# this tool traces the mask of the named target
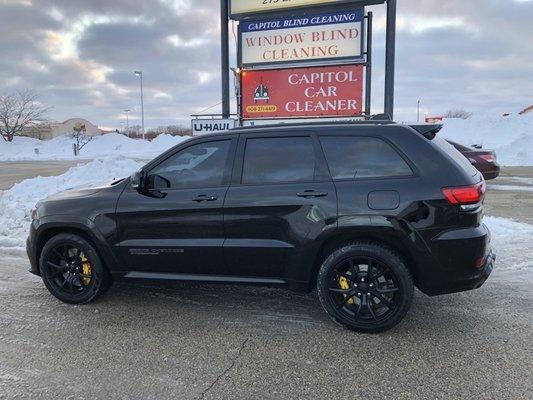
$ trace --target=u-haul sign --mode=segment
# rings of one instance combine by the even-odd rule
[[[192,119],[192,130],[193,136],[197,136],[205,134],[221,132],[226,131],[235,127],[235,119]]]

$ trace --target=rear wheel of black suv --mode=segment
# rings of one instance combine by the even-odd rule
[[[355,331],[371,333],[384,331],[393,327],[403,319],[410,307],[414,290],[414,284],[410,273],[401,257],[395,252],[387,247],[375,243],[365,242],[357,242],[342,246],[331,253],[324,261],[320,269],[317,280],[318,296],[323,307],[333,320]]]
[[[60,234],[51,238],[44,246],[39,261],[41,275],[45,285],[52,295],[64,302],[72,304],[85,304],[95,299],[110,287],[112,279],[109,273],[103,265],[97,252],[93,245],[80,236],[72,234]]]

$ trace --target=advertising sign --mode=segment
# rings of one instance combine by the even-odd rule
[[[426,116],[425,119],[425,123],[432,124],[439,124],[443,123],[443,119],[445,119],[441,116],[432,117]]]
[[[363,8],[358,10],[314,15],[241,22],[239,26],[240,39],[239,44],[240,65],[262,65],[305,62],[319,60],[335,60],[362,59],[363,39],[362,29],[363,25]]]
[[[193,136],[197,136],[210,133],[214,133],[224,131],[231,129],[235,127],[235,119],[192,119],[192,132]]]
[[[350,65],[348,66],[338,66],[286,69],[280,70],[263,70],[243,71],[242,76],[242,114],[244,119],[275,118],[353,116],[362,115],[362,109],[363,65]]]
[[[346,3],[362,2],[355,0],[231,0],[230,9],[231,18],[253,14],[265,12],[274,12],[297,8],[308,7],[323,5],[336,5]]]

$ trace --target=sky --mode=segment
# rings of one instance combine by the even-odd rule
[[[143,70],[146,128],[172,124],[189,124],[190,115],[209,108],[208,112],[220,112],[220,43],[219,0],[0,0],[0,95],[28,89],[35,91],[43,104],[52,108],[46,116],[49,120],[60,121],[73,117],[85,118],[102,127],[122,129],[126,119],[124,110],[129,109],[130,124],[140,123],[140,99],[139,80],[132,72]],[[533,0],[398,0],[395,119],[410,121],[416,118],[417,100],[421,101],[422,114],[438,115],[450,109],[460,108],[476,113],[491,114],[518,111],[533,103]],[[373,113],[383,111],[385,6],[372,6],[375,18],[374,49]],[[232,67],[236,64],[235,37],[230,33]]]

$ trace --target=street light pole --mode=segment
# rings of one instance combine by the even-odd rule
[[[140,78],[140,83],[141,103],[142,123],[142,138],[144,141],[145,137],[145,128],[144,113],[144,109],[143,90],[143,72],[141,71],[134,71],[134,74]]]
[[[421,99],[418,99],[417,104],[417,122],[421,121],[420,120],[420,109]]]

